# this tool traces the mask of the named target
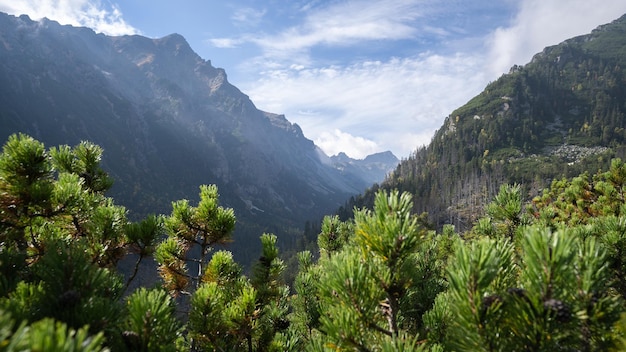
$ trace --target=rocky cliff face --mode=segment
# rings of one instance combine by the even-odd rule
[[[226,73],[195,53],[182,36],[174,34],[160,39],[151,39],[139,36],[108,37],[85,28],[63,26],[49,20],[33,21],[26,16],[15,17],[0,13],[0,139],[4,140],[14,132],[25,132],[49,145],[74,144],[88,139],[105,149],[103,164],[116,180],[111,195],[135,214],[142,215],[150,212],[169,213],[171,201],[182,198],[196,199],[199,184],[218,184],[223,204],[234,208],[239,221],[237,229],[238,236],[255,237],[266,231],[282,235],[292,233],[306,221],[332,211],[348,197],[363,190],[365,181],[352,173],[349,177],[320,159],[320,150],[309,140],[304,137],[300,128],[282,116],[258,110],[249,98],[228,82]]]

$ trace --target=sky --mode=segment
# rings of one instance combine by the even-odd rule
[[[182,34],[201,57],[226,70],[229,81],[250,97],[258,109],[285,115],[288,120],[299,125],[307,138],[312,139],[328,156],[343,152],[354,158],[363,158],[369,154],[390,150],[400,158],[406,158],[420,146],[427,145],[446,117],[515,65],[523,65],[544,48],[574,36],[588,33],[599,25],[614,21],[626,12],[626,0],[264,0],[176,0],[0,0],[0,11],[15,15],[26,14],[36,20],[46,17],[64,24],[90,27],[96,31],[111,35],[138,34],[157,39],[172,33]]]

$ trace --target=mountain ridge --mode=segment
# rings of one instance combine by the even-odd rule
[[[451,224],[461,231],[470,228],[487,203],[497,194],[500,185],[516,183],[523,185],[526,199],[532,199],[554,180],[608,168],[611,158],[626,156],[626,71],[626,20],[625,15],[610,23],[600,26],[589,34],[568,39],[559,44],[547,47],[525,65],[514,65],[509,72],[487,86],[483,91],[447,116],[427,146],[419,148],[400,164],[385,181],[381,182],[380,188],[407,191],[414,195],[414,213],[427,212],[434,227]],[[379,188],[374,187],[341,208],[339,212],[344,218],[350,216],[352,207],[371,207],[374,192]]]
[[[64,144],[75,145],[82,140],[88,140],[105,148],[102,164],[116,182],[109,193],[138,217],[151,213],[169,213],[171,200],[197,198],[199,184],[216,184],[220,191],[220,202],[235,209],[238,220],[236,235],[245,243],[265,232],[273,232],[286,238],[288,244],[296,241],[305,222],[329,212],[370,185],[367,179],[344,175],[331,165],[321,161],[322,151],[305,137],[300,127],[288,121],[285,116],[258,110],[247,95],[228,82],[226,72],[198,56],[180,34],[153,39],[137,35],[110,37],[87,28],[64,26],[49,20],[33,21],[27,16],[17,17],[0,13],[0,105],[0,139],[5,140],[11,133],[24,132],[51,146]],[[244,252],[255,253],[257,248],[246,248]]]

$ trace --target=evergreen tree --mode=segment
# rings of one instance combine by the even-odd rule
[[[218,251],[212,257],[207,266],[198,290],[192,295],[189,319],[189,334],[192,350],[234,350],[257,351],[285,351],[289,342],[281,333],[288,328],[287,314],[288,310],[287,300],[289,288],[280,280],[284,266],[279,258],[275,235],[263,234],[261,238],[263,252],[255,266],[251,280],[241,274],[242,270],[234,261],[230,252]]]
[[[152,247],[157,238],[157,232],[133,238],[127,235],[126,211],[103,194],[112,183],[99,165],[102,149],[85,141],[75,148],[64,146],[47,151],[43,144],[26,135],[17,134],[9,137],[0,155],[0,307],[19,322],[24,321],[30,326],[45,319],[53,319],[58,322],[45,325],[47,329],[56,329],[62,334],[65,328],[77,331],[88,331],[95,336],[103,332],[107,347],[119,346],[121,342],[119,327],[124,312],[120,301],[124,282],[115,269],[116,265],[132,246]]]
[[[289,295],[289,288],[283,281],[283,274],[285,267],[283,261],[279,258],[277,244],[276,246],[277,238],[274,234],[263,234],[260,238],[262,245],[262,253],[258,260],[253,267],[250,281],[257,293],[257,299],[256,304],[259,310],[258,314],[256,346],[254,351],[285,351],[281,342],[275,340],[277,334],[282,333],[289,327],[289,322],[287,316],[289,309],[288,301]]]
[[[140,288],[126,298],[127,304],[126,318],[123,324],[124,327],[123,336],[124,345],[127,350],[140,351],[176,351],[177,343],[182,344],[182,323],[176,318],[175,311],[175,303],[164,289],[155,289],[149,290],[144,288]]]
[[[101,332],[95,335],[89,335],[88,329],[84,328],[76,330],[68,328],[66,324],[47,318],[36,322],[30,325],[22,324],[17,327],[11,315],[0,310],[0,351],[6,352],[17,351],[38,351],[65,352],[69,351],[76,352],[93,352],[108,351],[104,346],[104,336]]]
[[[460,243],[456,258],[449,267],[448,279],[450,283],[450,290],[444,296],[448,299],[437,300],[428,320],[433,323],[435,317],[450,319],[436,337],[441,344],[452,350],[499,351],[525,350],[540,351],[578,350],[583,351],[606,350],[615,344],[614,337],[611,333],[613,324],[618,320],[621,309],[618,297],[604,288],[610,283],[610,277],[604,251],[594,238],[581,239],[571,231],[562,230],[553,232],[540,226],[526,228],[523,236],[520,256],[516,258],[512,243],[505,239],[495,240],[483,238],[467,246]]]
[[[318,236],[317,242],[320,250],[320,254],[330,258],[333,253],[339,251],[348,242],[348,238],[351,230],[350,222],[344,222],[340,221],[339,216],[335,215],[336,216],[325,216],[322,221],[321,230]]]
[[[203,275],[203,270],[210,258],[209,254],[214,245],[227,243],[231,238],[235,223],[235,218],[233,210],[229,208],[224,208],[218,205],[218,188],[214,185],[201,185],[200,190],[200,200],[197,207],[191,206],[188,200],[180,200],[172,203],[172,214],[165,219],[165,226],[168,236],[166,240],[160,244],[156,250],[156,258],[159,263],[159,272],[164,280],[167,288],[174,293],[189,293],[190,285],[199,286]],[[194,273],[190,274],[188,262],[194,264]],[[191,250],[195,248],[200,251],[196,254]]]
[[[318,283],[321,275],[319,266],[314,264],[312,253],[308,251],[298,253],[299,270],[294,282],[294,289],[295,293],[291,298],[291,304],[293,312],[290,318],[291,322],[290,328],[297,336],[301,336],[302,343],[313,338],[314,331],[318,331],[320,324],[320,318],[322,313],[320,304]]]
[[[409,193],[400,194],[396,191],[391,193],[380,192],[376,195],[374,211],[362,210],[355,212],[354,233],[343,249],[330,257],[321,257],[319,264],[319,280],[317,286],[320,298],[319,333],[313,334],[308,348],[312,350],[330,348],[364,350],[387,350],[395,348],[410,350],[421,348],[417,336],[422,326],[421,315],[430,308],[436,295],[444,287],[436,267],[436,252],[426,243],[427,231],[418,225],[418,218],[411,214],[412,204]],[[316,313],[314,304],[309,309],[312,318]]]

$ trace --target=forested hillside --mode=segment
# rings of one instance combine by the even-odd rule
[[[555,179],[574,176],[586,170],[594,172],[601,167],[606,168],[611,158],[625,156],[626,123],[626,16],[600,27],[590,34],[570,39],[558,45],[547,48],[524,66],[513,66],[509,72],[487,86],[483,92],[450,114],[427,146],[420,147],[408,158],[379,186],[383,189],[399,189],[415,195],[415,213],[427,212],[434,225],[453,224],[459,229],[468,229],[476,219],[480,209],[496,194],[501,184],[520,183],[526,198],[530,198]],[[371,205],[376,188],[346,205],[340,212],[348,217],[353,206]]]

